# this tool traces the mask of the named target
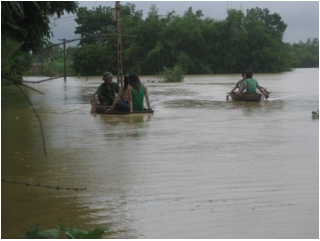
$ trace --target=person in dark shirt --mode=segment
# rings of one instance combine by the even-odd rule
[[[104,83],[99,86],[95,94],[94,95],[94,100],[98,98],[101,105],[106,105],[111,107],[116,96],[116,95],[119,91],[119,86],[117,83],[113,82],[112,76],[113,78],[113,76],[111,72],[107,72],[103,74],[103,76],[102,80],[104,80]]]
[[[247,78],[246,73],[246,71],[242,71],[242,79],[238,81],[236,85],[234,87],[228,94],[226,97],[227,100],[229,100],[229,96],[234,93],[234,92],[238,87],[239,91],[243,88],[243,81]]]

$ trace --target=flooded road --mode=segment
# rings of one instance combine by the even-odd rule
[[[153,115],[121,116],[90,115],[89,100],[101,82],[101,78],[69,78],[64,83],[63,78],[29,86],[45,93],[45,95],[26,90],[42,122],[48,157],[44,155],[39,122],[27,102],[15,88],[2,88],[1,178],[51,186],[86,188],[86,191],[71,191],[42,188],[2,182],[1,187],[1,238],[16,238],[26,232],[33,224],[38,223],[40,230],[53,228],[58,224],[89,230],[99,226],[106,226],[111,230],[105,234],[104,238],[140,238],[144,239],[191,238],[319,238],[319,121],[312,119],[311,112],[319,109],[319,69],[297,69],[291,72],[276,74],[253,74],[259,83],[271,92],[270,99],[257,103],[226,101],[225,96],[239,79],[240,75],[210,75],[186,76],[184,83],[156,83],[153,76],[142,76],[141,80],[149,87],[151,105],[155,112]]]

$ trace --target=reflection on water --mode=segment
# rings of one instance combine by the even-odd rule
[[[119,124],[136,125],[140,125],[145,122],[147,122],[151,120],[152,116],[151,114],[147,114],[143,115],[144,114],[126,115],[121,116],[113,115],[101,115],[97,114],[96,116],[109,125],[116,125],[118,126]]]
[[[26,91],[42,120],[48,157],[44,157],[42,142],[38,121],[29,105],[14,88],[4,88],[2,103],[2,178],[65,187],[87,188],[87,191],[61,191],[2,183],[2,238],[16,238],[36,223],[40,224],[40,230],[54,227],[60,224],[87,230],[100,226],[108,226],[111,230],[104,238],[318,238],[319,230],[319,125],[318,120],[312,119],[311,111],[319,109],[319,75],[317,69],[298,69],[292,72],[277,74],[256,74],[255,78],[271,92],[270,99],[260,102],[242,102],[226,101],[225,95],[239,79],[239,75],[220,75],[186,76],[184,83],[148,83],[149,76],[142,76],[142,80],[148,85],[152,107],[156,112],[152,115],[135,115],[115,116],[91,114],[89,100],[101,82],[100,78],[84,79],[68,78],[66,82],[60,79],[42,83],[35,87],[46,95]]]
[[[105,134],[106,137],[115,136],[118,138],[123,137],[138,137],[143,135],[144,133],[143,129],[148,127],[148,122],[152,119],[152,115],[151,114],[147,114],[143,115],[144,114],[126,115],[121,116],[111,115],[104,115],[96,114],[98,115],[93,115],[101,121],[101,129],[106,129]]]

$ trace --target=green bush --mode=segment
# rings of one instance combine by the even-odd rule
[[[53,62],[45,66],[43,74],[47,76],[64,76],[64,59],[62,58],[60,59],[54,60]],[[66,68],[67,76],[74,76],[75,74],[72,68],[72,62],[73,61],[69,60],[67,61],[66,62]]]
[[[182,68],[179,66],[174,66],[173,70],[164,66],[162,71],[160,71],[157,75],[158,79],[159,77],[160,82],[183,82],[184,79],[183,72]]]

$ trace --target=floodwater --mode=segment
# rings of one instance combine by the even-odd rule
[[[86,191],[59,190],[1,182],[1,238],[17,238],[37,222],[40,230],[54,228],[57,223],[89,231],[101,225],[110,228],[103,238],[165,239],[170,238],[280,238],[284,239],[299,238],[319,238],[319,121],[312,118],[311,112],[319,109],[319,69],[297,69],[290,72],[275,74],[255,74],[254,78],[271,92],[270,98],[259,103],[225,101],[226,94],[240,78],[240,75],[210,75],[186,76],[184,83],[156,83],[153,76],[142,76],[141,80],[149,87],[151,105],[155,112],[153,115],[121,116],[109,116],[90,113],[89,99],[102,81],[98,78],[67,78],[66,83],[62,78],[30,86],[44,93],[44,95],[25,89],[39,116],[43,127],[47,157],[44,153],[39,122],[28,103],[14,87],[2,88],[1,132],[1,178],[36,184],[74,188],[86,188]]]

